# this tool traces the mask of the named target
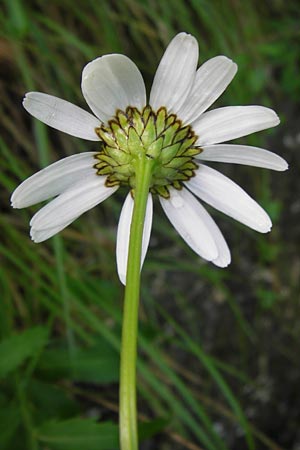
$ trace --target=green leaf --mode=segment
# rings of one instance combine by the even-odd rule
[[[42,442],[46,443],[48,448],[52,450],[115,450],[119,448],[118,440],[118,426],[109,422],[98,424],[93,420],[76,418],[60,422],[48,422],[41,427],[38,431],[38,439]]]
[[[46,344],[48,335],[48,330],[45,328],[37,326],[16,335],[11,336],[3,340],[0,344],[0,378],[3,378],[16,369],[28,358],[37,355]]]
[[[36,424],[41,424],[48,420],[54,418],[62,420],[79,414],[79,406],[76,400],[66,393],[65,390],[58,386],[35,379],[31,379],[27,390],[28,396],[31,400],[31,402],[34,406],[33,412]]]
[[[4,404],[0,402],[0,449],[7,449],[11,440],[16,434],[17,427],[19,426],[20,418],[19,408],[17,404],[13,402]]]
[[[59,348],[46,351],[40,359],[38,369],[42,371],[49,379],[57,379],[65,377],[71,378],[77,381],[85,382],[106,383],[110,383],[118,381],[119,375],[119,358],[116,352],[110,347],[105,347],[100,343],[93,348],[81,349],[77,349],[71,356],[67,350]]]
[[[139,433],[139,437],[142,441],[143,440],[147,439],[157,434],[163,430],[169,424],[170,420],[166,418],[158,418],[153,420],[146,422],[139,423],[138,427]]]
[[[25,37],[29,29],[29,22],[27,14],[22,1],[18,0],[12,1],[14,2],[6,1],[7,8],[11,26],[10,25],[9,33],[15,38],[21,39]]]

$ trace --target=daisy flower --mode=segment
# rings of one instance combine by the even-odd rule
[[[149,244],[152,222],[152,197],[156,194],[169,220],[188,245],[200,256],[220,267],[226,267],[230,262],[230,251],[218,226],[199,201],[203,201],[254,230],[264,233],[271,230],[271,220],[265,211],[239,186],[216,170],[206,165],[208,161],[243,164],[281,171],[288,169],[287,163],[279,156],[261,148],[223,143],[279,124],[279,118],[273,110],[262,106],[229,106],[207,111],[232,80],[237,70],[237,65],[225,56],[217,56],[209,60],[197,69],[198,57],[198,44],[194,37],[185,33],[178,33],[167,47],[156,72],[148,101],[142,76],[135,64],[123,54],[111,54],[97,58],[84,67],[82,75],[82,93],[93,114],[57,97],[37,92],[27,93],[23,102],[24,108],[33,116],[51,127],[82,139],[98,142],[96,151],[77,154],[58,161],[35,174],[23,182],[12,194],[11,202],[14,208],[22,208],[55,197],[35,214],[30,223],[31,228],[30,235],[34,242],[42,242],[64,229],[82,214],[111,196],[121,186],[127,186],[129,190],[120,215],[117,237],[117,263],[120,280],[125,284],[131,219],[133,211],[137,161],[141,156],[152,161],[151,176],[143,233],[142,264]]]

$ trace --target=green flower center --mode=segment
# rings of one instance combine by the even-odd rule
[[[155,113],[150,106],[146,106],[142,112],[133,107],[128,107],[125,112],[118,110],[115,117],[106,124],[96,129],[97,134],[102,142],[102,148],[95,156],[97,162],[94,166],[98,174],[107,176],[106,185],[110,187],[116,185],[129,185],[134,191],[135,185],[135,172],[136,162],[141,156],[151,159],[153,168],[150,191],[165,198],[169,197],[169,187],[171,186],[177,189],[181,189],[183,181],[190,180],[198,166],[193,159],[195,155],[201,153],[202,148],[194,146],[197,138],[190,126],[184,126],[175,114],[168,114],[166,108],[162,107]]]

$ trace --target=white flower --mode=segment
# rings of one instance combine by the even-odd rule
[[[205,112],[224,91],[233,78],[237,70],[237,65],[225,56],[218,56],[207,61],[197,71],[198,53],[198,44],[193,36],[181,32],[171,41],[162,58],[155,76],[147,109],[146,93],[143,79],[136,65],[126,56],[115,54],[100,57],[87,64],[82,73],[82,93],[94,115],[66,101],[43,93],[31,92],[26,95],[23,104],[29,113],[48,125],[71,135],[92,141],[104,140],[104,151],[82,153],[62,159],[28,178],[14,192],[11,199],[13,208],[22,208],[51,198],[56,197],[36,213],[30,222],[32,239],[36,242],[42,242],[62,230],[86,211],[100,203],[114,193],[122,183],[134,188],[130,151],[122,151],[122,140],[132,140],[127,123],[120,125],[128,116],[123,112],[128,111],[134,116],[133,132],[142,140],[147,134],[146,151],[149,146],[149,136],[158,123],[160,111],[162,115],[162,135],[158,136],[151,158],[166,158],[160,164],[155,180],[149,194],[144,229],[142,263],[147,252],[152,224],[152,192],[157,193],[161,204],[171,223],[186,242],[198,255],[220,267],[226,267],[230,262],[230,252],[223,236],[217,225],[195,196],[244,224],[262,233],[270,231],[271,221],[267,214],[248,194],[232,181],[217,171],[202,163],[208,161],[239,163],[281,171],[286,170],[288,165],[281,157],[264,149],[242,145],[220,144],[277,125],[279,120],[275,112],[262,106],[247,106],[225,107]],[[129,234],[134,201],[129,192],[122,209],[117,234],[117,263],[120,280],[125,284]],[[189,132],[181,140],[182,147],[174,153],[173,144],[185,131]],[[151,114],[154,126],[146,128],[144,117]],[[171,166],[173,171],[164,185],[164,175]],[[182,148],[186,148],[183,159],[185,163],[179,167],[178,162],[183,153]],[[126,165],[125,176],[122,171]],[[139,125],[145,128],[138,130]]]

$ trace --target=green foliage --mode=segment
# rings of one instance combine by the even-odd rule
[[[73,379],[75,381],[82,382],[101,383],[101,384],[117,382],[119,377],[119,358],[117,353],[109,346],[102,341],[96,339],[96,347],[85,349],[76,349],[73,355],[67,349],[55,348],[45,351],[38,365],[38,369],[45,379],[58,380],[61,378]]]
[[[35,422],[39,424],[51,419],[56,418],[66,419],[80,413],[80,408],[76,399],[68,394],[64,388],[58,384],[43,381],[45,379],[40,377],[39,378],[35,377],[28,383],[28,396],[34,406],[34,416]]]
[[[103,422],[99,425],[93,419],[85,419],[75,418],[59,422],[53,421],[44,423],[37,431],[37,437],[40,442],[45,443],[52,450],[82,450],[83,447],[86,450],[115,450],[119,448],[119,444],[118,425],[108,422]],[[159,432],[167,425],[168,420],[159,418],[158,419],[144,423],[139,426],[139,434],[143,439],[148,438]]]
[[[49,242],[35,246],[28,237],[28,222],[36,207],[20,210],[10,210],[9,196],[19,182],[50,162],[77,152],[95,150],[95,143],[84,142],[48,128],[30,117],[21,107],[21,98],[27,90],[38,90],[64,98],[85,108],[80,89],[81,69],[89,60],[106,53],[121,52],[132,58],[141,69],[149,91],[155,69],[165,46],[176,33],[184,30],[194,34],[200,43],[200,62],[223,53],[238,63],[239,71],[233,83],[218,101],[218,105],[256,103],[273,107],[278,110],[284,124],[281,130],[250,137],[247,143],[273,149],[299,168],[296,152],[283,145],[283,135],[292,138],[295,104],[300,92],[299,63],[299,13],[295,2],[287,2],[179,0],[169,2],[152,0],[92,1],[42,1],[6,0],[1,3],[0,26],[1,126],[0,149],[1,210],[0,327],[0,374],[1,378],[0,411],[0,448],[6,450],[118,449],[118,370],[123,291],[115,274],[115,234],[123,196],[122,192],[87,214]],[[229,269],[221,270],[200,262],[156,209],[151,245],[144,268],[140,324],[138,381],[141,441],[148,439],[147,448],[224,450],[240,448],[257,450],[295,448],[298,416],[289,400],[296,404],[299,337],[299,258],[294,241],[299,235],[297,176],[270,173],[260,169],[223,165],[222,169],[236,180],[267,209],[275,225],[270,236],[261,236],[219,215],[215,216],[232,248],[233,262]],[[287,404],[289,413],[282,413]]]
[[[87,450],[114,450],[118,448],[118,429],[117,425],[110,423],[105,423],[97,424],[95,421],[86,419],[72,419],[62,422],[50,422],[45,424],[37,430],[38,438],[41,442],[46,443],[51,450],[82,450],[83,448]]]
[[[10,374],[13,371],[17,370],[19,367],[27,358],[36,356],[43,348],[47,342],[48,332],[47,328],[37,327],[29,328],[23,332],[4,339],[0,344],[0,377],[3,378]]]
[[[1,398],[0,405],[1,406],[0,413],[0,448],[4,449],[9,448],[9,444],[11,440],[15,434],[20,421],[20,414],[19,405],[15,402],[8,402]]]

